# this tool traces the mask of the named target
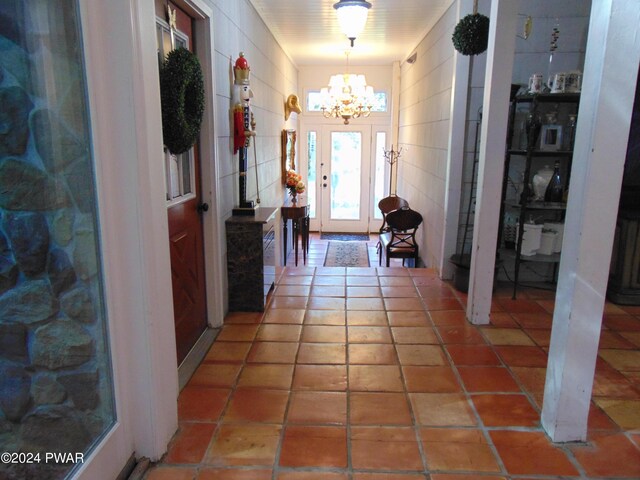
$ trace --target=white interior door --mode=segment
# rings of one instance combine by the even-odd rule
[[[318,178],[317,201],[319,207],[320,230],[327,232],[367,232],[369,228],[370,204],[371,127],[367,125],[337,125],[333,126],[325,125],[321,131],[320,163],[317,167]]]

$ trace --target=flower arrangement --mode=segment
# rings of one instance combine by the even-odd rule
[[[286,180],[285,185],[289,191],[290,195],[295,198],[296,195],[304,192],[306,188],[301,175],[292,170],[287,170],[286,175]]]

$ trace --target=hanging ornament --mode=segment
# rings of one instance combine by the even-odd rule
[[[557,48],[559,44],[557,44],[560,32],[559,29],[559,25],[556,23],[552,30],[551,37],[550,48],[550,52],[554,52]]]
[[[483,15],[477,13],[477,0],[474,0],[474,13],[466,16],[462,18],[455,28],[452,37],[454,48],[462,54],[468,56],[473,55],[477,55],[486,51],[488,42],[489,28],[489,18]]]

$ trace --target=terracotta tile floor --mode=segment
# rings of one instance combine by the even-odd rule
[[[463,315],[466,298],[428,269],[321,268],[323,243],[315,238],[312,244],[308,265],[284,269],[265,313],[230,313],[215,344],[179,398],[179,428],[162,462],[148,472],[145,479],[239,480],[467,480],[587,478],[591,479],[640,478],[640,308],[607,304],[594,386],[587,443],[552,444],[539,424],[544,385],[553,295],[544,291],[523,290],[516,301],[510,299],[510,287],[499,288],[494,301],[492,325],[478,328],[467,323]]]

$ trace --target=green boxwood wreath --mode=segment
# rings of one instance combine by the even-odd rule
[[[160,80],[163,136],[163,142],[172,154],[180,154],[190,149],[197,140],[200,130],[205,101],[203,76],[200,64],[195,54],[183,48],[179,48],[170,52],[162,63],[160,69]]]
[[[477,55],[483,52],[487,49],[489,29],[489,18],[477,13],[464,16],[456,26],[452,38],[453,44],[455,49],[464,55]]]

